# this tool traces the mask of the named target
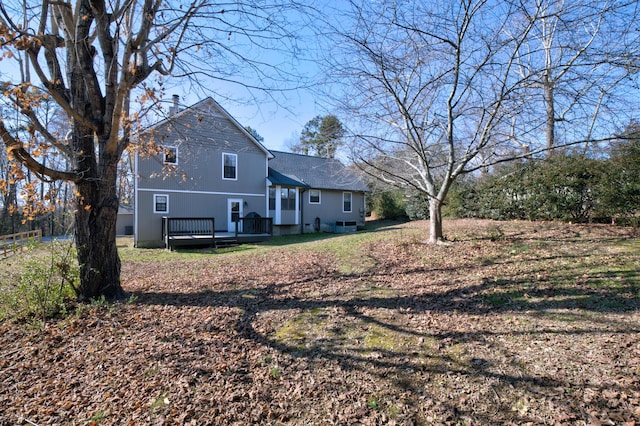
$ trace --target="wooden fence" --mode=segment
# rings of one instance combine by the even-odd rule
[[[4,258],[11,254],[16,252],[26,246],[32,240],[42,241],[42,232],[41,228],[36,230],[5,235],[0,236],[0,254]]]

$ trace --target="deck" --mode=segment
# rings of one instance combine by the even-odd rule
[[[271,240],[273,227],[271,218],[239,218],[235,223],[235,232],[221,231],[215,231],[215,219],[211,218],[163,217],[163,238],[165,242],[165,247],[171,250],[177,247],[192,246],[208,246],[219,247]]]
[[[236,236],[235,232],[219,232],[217,230],[214,236],[215,245],[217,246],[239,244],[245,244],[266,241],[270,240],[272,237],[272,235],[267,233],[251,233],[253,234],[238,233]]]

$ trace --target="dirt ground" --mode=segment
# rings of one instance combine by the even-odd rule
[[[417,222],[380,228],[374,231],[304,243],[190,257],[158,251],[158,261],[123,260],[122,285],[135,296],[127,302],[79,307],[65,318],[51,320],[43,330],[8,322],[0,323],[0,425],[65,425],[160,425],[333,424],[350,425],[515,424],[640,425],[640,241],[634,230],[608,226],[459,220],[444,222],[449,244],[425,245],[428,223]]]

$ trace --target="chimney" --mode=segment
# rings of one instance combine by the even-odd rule
[[[169,115],[173,115],[179,112],[179,102],[180,98],[179,95],[175,94],[172,97],[172,105],[169,109]]]

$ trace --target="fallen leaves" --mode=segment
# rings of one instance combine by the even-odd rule
[[[199,256],[187,261],[123,263],[123,286],[138,296],[132,304],[86,307],[38,332],[17,324],[0,323],[0,424],[301,424],[640,424],[640,351],[639,252],[630,245],[619,251],[617,241],[628,235],[620,228],[515,222],[501,224],[502,238],[491,240],[491,221],[455,221],[447,224],[455,244],[433,247],[420,243],[427,224],[418,222],[375,234],[350,255],[333,253],[321,240],[306,247],[282,247],[254,254]]]

